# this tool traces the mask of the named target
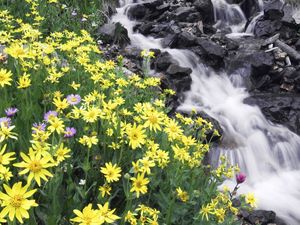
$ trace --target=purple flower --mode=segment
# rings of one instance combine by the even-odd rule
[[[33,126],[34,130],[33,128],[32,134],[33,132],[34,134],[38,132],[36,131],[45,131],[46,127],[46,124],[44,123],[38,122],[40,123],[34,123]]]
[[[236,180],[237,184],[239,184],[243,183],[246,179],[246,175],[243,173],[241,172],[236,175]]]
[[[58,115],[59,114],[55,111],[48,111],[48,112],[44,114],[44,120],[48,122],[48,120],[52,117],[57,117]]]
[[[73,138],[71,137],[75,136],[76,132],[77,132],[75,128],[73,127],[66,127],[65,133],[64,137],[67,138]]]
[[[78,15],[76,14],[78,13],[74,10],[75,11],[72,11],[71,15],[74,16]]]
[[[3,126],[10,127],[11,125],[11,119],[8,117],[4,117],[0,118],[0,125],[3,124],[5,125]]]
[[[81,99],[80,95],[76,94],[77,95],[71,94],[67,96],[67,102],[71,105],[75,105],[79,103],[80,103]]]
[[[7,108],[5,111],[5,112],[8,118],[9,117],[13,117],[19,110],[18,109],[14,107],[9,107],[11,108]]]

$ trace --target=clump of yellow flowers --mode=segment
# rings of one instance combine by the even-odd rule
[[[50,24],[45,24],[48,18],[62,14],[70,17],[83,16],[85,24],[89,16],[77,14],[80,10],[67,1],[45,0],[21,0],[20,7],[23,3],[25,16],[21,18],[22,10],[9,10],[17,5],[3,4],[0,9],[0,149],[0,223],[17,224],[75,224],[88,225],[111,224],[143,224],[147,225],[166,224],[181,224],[189,217],[188,224],[194,224],[209,221],[221,223],[228,220],[236,221],[237,208],[233,207],[230,195],[217,190],[217,186],[227,177],[232,177],[236,171],[236,166],[229,166],[223,157],[219,168],[211,169],[203,162],[210,148],[210,143],[205,134],[209,131],[216,136],[220,136],[211,123],[198,116],[190,117],[178,113],[172,117],[167,114],[171,111],[166,105],[166,100],[177,93],[169,88],[162,91],[160,78],[148,76],[144,78],[136,74],[127,77],[123,72],[121,55],[117,60],[104,60],[101,49],[87,30],[82,29],[83,25],[76,30],[64,30],[52,32]],[[153,52],[145,50],[140,53],[147,63],[155,56]],[[255,207],[255,196],[249,195],[243,200],[247,203]]]

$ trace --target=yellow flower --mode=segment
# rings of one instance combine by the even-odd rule
[[[177,196],[180,200],[184,202],[188,201],[189,197],[188,193],[185,191],[183,191],[180,187],[176,189],[177,195]]]
[[[22,182],[17,182],[19,183],[14,184],[12,188],[11,189],[8,185],[4,184],[4,188],[7,194],[0,192],[0,199],[2,200],[1,205],[3,208],[0,214],[0,218],[3,218],[8,214],[10,221],[13,221],[15,217],[21,223],[23,223],[23,218],[29,219],[29,215],[28,211],[31,207],[35,207],[38,206],[35,200],[28,200],[27,198],[31,197],[36,191],[36,189],[31,190],[27,192],[29,185],[22,187]]]
[[[87,110],[82,112],[83,117],[83,121],[84,120],[87,122],[93,123],[93,122],[97,121],[97,120],[101,113],[101,110],[100,109],[95,107],[92,107]]]
[[[3,87],[6,85],[9,85],[10,87],[11,83],[10,82],[12,81],[12,77],[11,79],[12,74],[11,71],[9,71],[5,69],[0,69],[0,86]]]
[[[142,117],[143,120],[145,120],[144,127],[148,128],[149,126],[150,131],[154,130],[156,132],[158,129],[159,131],[161,130],[162,118],[162,114],[157,111],[146,111]]]
[[[62,101],[60,98],[55,98],[53,101],[53,103],[56,107],[58,112],[59,111],[66,109],[69,105],[68,100],[64,98]]]
[[[13,178],[13,175],[9,168],[10,167],[6,167],[2,165],[0,165],[0,179],[6,181],[4,182],[8,182],[11,178],[12,176]],[[0,222],[1,224],[1,220]]]
[[[30,75],[29,75],[25,73],[25,74],[20,77],[19,78],[17,84],[18,84],[17,88],[20,89],[24,89],[30,86],[31,84]]]
[[[140,174],[138,174],[137,177],[135,177],[131,178],[132,182],[133,182],[132,187],[130,190],[130,192],[136,192],[137,197],[139,198],[141,192],[141,194],[143,194],[147,193],[147,184],[149,183],[149,179],[148,178],[144,178],[144,173]]]
[[[109,209],[109,205],[107,201],[103,206],[101,204],[97,204],[97,205],[99,209],[98,212],[99,210],[100,217],[102,221],[102,219],[107,223],[113,223],[118,219],[119,219],[121,218],[116,215],[114,215],[115,209],[111,210]]]
[[[74,222],[79,224],[80,225],[100,225],[104,223],[105,222],[103,218],[99,216],[99,214],[98,210],[96,210],[92,209],[92,204],[89,204],[89,205],[85,207],[82,211],[82,212],[76,209],[72,211],[78,216],[76,217],[71,219],[71,222]]]
[[[55,131],[59,134],[64,133],[64,125],[62,120],[57,117],[51,117],[48,122],[49,122],[50,126],[49,124],[48,130],[52,133]]]
[[[77,83],[75,83],[74,81],[70,84],[68,85],[71,86],[74,90],[78,90],[80,88],[81,84]]]
[[[9,165],[10,163],[10,161],[12,161],[16,159],[17,158],[12,157],[15,155],[15,152],[13,152],[5,153],[5,152],[7,145],[5,144],[2,148],[1,152],[0,153],[0,164],[3,165]]]
[[[142,126],[134,124],[133,126],[129,126],[126,128],[126,132],[128,136],[129,140],[129,143],[132,148],[132,149],[136,149],[137,147],[141,147],[145,142],[146,135],[143,133],[146,131],[144,131]]]
[[[256,198],[255,198],[253,193],[248,193],[245,198],[246,203],[250,205],[252,207],[256,207]]]
[[[90,136],[90,137],[85,135],[79,139],[79,143],[83,144],[84,145],[88,146],[89,149],[90,147],[91,149],[92,145],[97,145],[98,141],[99,141],[97,137],[95,136]]]
[[[113,181],[118,181],[121,176],[121,169],[119,166],[118,168],[116,164],[113,165],[110,161],[109,163],[105,163],[105,167],[101,167],[101,173],[103,173],[108,183],[115,182]]]
[[[9,138],[17,140],[17,134],[14,132],[11,131],[16,127],[14,126],[9,126],[9,127],[4,123],[6,122],[2,122],[1,124],[0,122],[0,143],[1,143],[5,140],[9,139]]]
[[[203,205],[200,211],[200,213],[202,216],[202,221],[204,218],[208,221],[209,219],[209,215],[212,214],[213,214],[213,213],[212,209],[210,205],[205,206]]]
[[[110,194],[111,188],[108,184],[104,184],[104,185],[99,187],[99,191],[101,192],[101,196],[104,197],[106,195],[110,195],[111,193]]]
[[[29,173],[27,180],[29,184],[33,178],[37,183],[39,187],[41,184],[41,178],[46,181],[48,181],[48,177],[53,177],[53,175],[46,169],[53,166],[53,165],[54,164],[49,162],[53,159],[49,156],[45,156],[42,158],[41,154],[36,154],[35,152],[31,151],[30,151],[28,156],[22,152],[20,154],[23,160],[22,162],[13,164],[15,167],[24,168],[23,170],[19,172],[19,175],[23,175],[27,173]]]
[[[70,158],[70,155],[68,153],[72,152],[71,151],[69,148],[65,147],[64,146],[63,142],[57,149],[55,154],[54,156],[56,157],[56,161],[59,163],[63,161],[67,158]]]

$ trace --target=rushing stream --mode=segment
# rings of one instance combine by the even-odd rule
[[[133,29],[135,22],[128,19],[126,11],[130,5],[143,1],[121,0],[121,8],[117,9],[118,13],[112,18],[113,22],[120,22],[127,28],[132,44],[144,49],[160,49],[163,51],[168,51],[179,63],[183,67],[188,67],[192,68],[192,83],[191,90],[186,93],[185,102],[180,106],[180,110],[190,111],[193,108],[203,110],[208,114],[218,120],[224,131],[223,143],[214,152],[216,152],[215,159],[221,154],[226,155],[230,161],[234,164],[238,163],[242,171],[247,174],[247,180],[238,193],[249,192],[253,192],[258,199],[258,207],[263,209],[272,210],[291,225],[300,225],[300,137],[290,131],[285,127],[273,124],[266,119],[258,107],[248,105],[243,102],[249,95],[243,85],[243,81],[242,70],[233,74],[217,74],[211,69],[202,64],[197,56],[193,53],[187,50],[182,50],[163,48],[161,44],[161,40],[143,36],[142,34],[134,33]],[[220,20],[218,27],[225,23],[227,26],[232,25],[233,32],[244,32],[241,28],[246,23],[246,19],[238,5],[230,5],[224,0],[213,0],[216,20]],[[262,1],[259,2],[262,9]],[[246,32],[251,32],[250,28]]]

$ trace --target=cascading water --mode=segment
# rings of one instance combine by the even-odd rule
[[[186,95],[185,102],[180,106],[180,110],[184,110],[189,111],[193,108],[203,110],[211,116],[218,120],[222,127],[225,134],[223,144],[218,147],[218,151],[228,157],[233,164],[238,163],[242,171],[247,172],[248,178],[246,182],[239,191],[239,193],[248,192],[253,192],[258,199],[258,207],[264,209],[273,210],[291,225],[300,225],[300,219],[300,137],[293,133],[283,126],[275,125],[266,120],[258,107],[244,104],[244,99],[249,96],[242,84],[243,79],[241,73],[237,73],[230,76],[226,74],[217,74],[211,69],[206,67],[200,63],[198,57],[188,50],[182,50],[163,48],[161,44],[161,40],[143,36],[142,34],[134,33],[133,29],[135,22],[129,20],[126,14],[126,10],[132,5],[143,1],[123,0],[117,14],[112,18],[113,22],[120,22],[128,29],[128,33],[132,44],[144,49],[154,48],[169,52],[173,57],[181,66],[192,68],[192,83],[191,90]],[[220,12],[223,9],[219,8],[214,10],[219,12],[215,15],[222,15]],[[215,2],[222,0],[215,0]]]
[[[238,33],[242,31],[247,21],[247,20],[241,8],[236,4],[229,4],[224,0],[212,0],[212,2],[214,6],[214,15],[216,23],[216,27],[219,27],[230,26],[232,30],[232,33]]]

